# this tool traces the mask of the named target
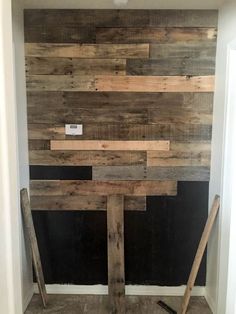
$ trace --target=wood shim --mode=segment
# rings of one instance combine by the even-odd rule
[[[100,76],[96,76],[95,81],[95,88],[97,91],[130,92],[214,92],[214,76],[153,76]]]
[[[107,150],[111,151],[115,150],[120,151],[124,150],[125,151],[146,151],[159,150],[168,151],[170,146],[170,141],[94,141],[66,140],[65,141],[61,140],[51,140],[51,150]]]
[[[123,180],[115,181],[104,181],[82,180],[31,180],[30,185],[31,192],[31,196],[58,196],[63,195],[67,196],[72,195],[110,195],[114,194],[135,195],[139,196],[154,195],[169,195],[173,196],[177,195],[177,181],[143,181],[139,180],[127,181]]]

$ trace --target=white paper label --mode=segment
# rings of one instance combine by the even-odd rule
[[[68,135],[76,136],[77,135],[82,135],[83,133],[83,125],[81,124],[66,124],[65,127],[65,134]]]

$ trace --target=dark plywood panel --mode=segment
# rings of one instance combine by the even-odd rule
[[[179,92],[165,93],[156,92],[149,93],[141,92],[102,92],[98,93],[88,92],[80,92],[72,91],[74,92],[50,91],[28,91],[27,94],[28,108],[35,108],[35,110],[43,107],[43,110],[70,109],[108,109],[112,110],[117,109],[121,110],[136,109],[142,109],[151,108],[166,111],[165,108],[180,108],[181,110],[190,109],[200,112],[211,113],[213,106],[213,92],[205,93],[183,93]]]
[[[107,234],[108,256],[108,283],[109,303],[110,313],[116,313],[125,314],[125,282],[124,247],[124,196],[120,195],[109,195],[107,201]]]
[[[121,43],[125,44],[130,43],[177,43],[182,42],[186,43],[191,42],[205,42],[216,41],[216,35],[217,33],[216,28],[196,28],[192,27],[180,28],[176,27],[172,28],[171,27],[147,28],[138,28],[140,27],[132,28],[110,28],[107,27],[103,28],[96,28],[96,43]]]
[[[149,76],[101,76],[95,76],[95,87],[96,91],[104,91],[137,92],[214,92],[214,76]]]
[[[143,212],[125,211],[125,254],[126,284],[158,285],[165,286],[177,286],[186,284],[193,260],[208,213],[208,182],[178,182],[178,193],[176,197],[157,196],[147,197],[147,211]],[[85,285],[90,284],[107,284],[107,245],[106,212],[86,211],[80,212],[70,211],[62,212],[33,211],[33,217],[47,285],[57,283]],[[205,286],[206,255],[199,271],[196,285]]]
[[[30,165],[41,165],[74,166],[102,166],[111,165],[109,166],[118,165],[145,165],[147,160],[146,152],[138,151],[62,151],[40,150],[31,150],[29,153],[29,161]],[[154,156],[150,156],[150,162],[156,158]]]
[[[25,52],[26,56],[37,57],[50,57],[81,58],[85,59],[92,58],[100,58],[104,59],[111,58],[127,59],[132,58],[149,58],[149,44],[112,44],[108,45],[104,44],[75,44],[35,43],[25,43]]]
[[[177,181],[133,181],[127,181],[122,180],[118,181],[104,181],[82,180],[48,180],[31,180],[30,185],[31,192],[31,196],[43,196],[78,195],[111,195],[115,194],[134,195],[142,196],[151,195],[176,195],[177,191]]]
[[[93,169],[93,180],[141,180],[169,180],[192,181],[209,181],[210,177],[210,171],[209,167],[197,166],[189,166],[185,167],[181,166],[177,167],[170,167],[160,166],[162,167],[155,166],[151,167],[135,166],[94,166]]]
[[[83,76],[90,75],[102,74],[107,75],[126,75],[126,59],[89,59],[67,58],[55,58],[33,57],[26,57],[26,73],[29,75],[79,75]]]
[[[56,211],[60,210],[73,211],[107,211],[107,197],[100,195],[80,195],[76,196],[72,195],[67,196],[63,195],[64,196],[31,196],[31,209],[39,211]],[[146,196],[125,196],[124,201],[124,210],[142,211],[146,211]]]
[[[83,127],[83,135],[76,137],[76,139],[99,140],[162,140],[160,139],[166,140],[183,141],[187,142],[192,141],[207,141],[211,140],[211,133],[212,127],[211,125],[191,124],[184,123],[180,124],[171,124],[155,124],[151,125],[146,124],[142,125],[134,124],[85,124]],[[50,149],[49,141],[45,141],[45,140],[56,139],[58,140],[63,139],[72,139],[71,137],[65,136],[65,130],[64,125],[37,124],[36,124],[28,124],[29,131],[30,145],[31,149]]]
[[[151,59],[142,59],[128,60],[127,67],[127,75],[139,75],[146,76],[144,75],[164,76],[168,76],[189,75],[193,76],[204,75],[214,75],[215,71],[215,58],[213,57],[201,59],[197,58],[184,58],[186,57],[173,58],[163,57],[165,58]]]

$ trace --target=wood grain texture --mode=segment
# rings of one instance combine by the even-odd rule
[[[138,28],[140,27],[132,28],[110,28],[107,27],[103,28],[96,28],[96,43],[121,43],[125,44],[130,43],[175,43],[182,42],[186,43],[191,42],[202,42],[216,41],[216,35],[217,33],[215,28],[193,28],[195,27],[187,28],[170,27],[150,28]]]
[[[104,59],[111,58],[127,59],[132,58],[149,58],[149,44],[112,44],[108,45],[104,44],[80,44],[82,45],[74,44],[64,44],[42,43],[25,43],[25,52],[26,56],[37,57],[51,57],[80,58],[86,59],[91,58],[100,58]]]
[[[122,151],[120,150],[132,151],[136,151],[157,150],[169,150],[170,141],[89,141],[69,140],[63,141],[51,140],[51,150],[115,150]]]
[[[170,151],[166,152],[150,151],[147,152],[147,166],[165,166],[169,167],[188,166],[199,166],[210,167],[211,147],[210,143],[199,142],[191,143],[185,142],[179,143],[175,142],[171,142]]]
[[[102,74],[105,75],[126,75],[126,59],[90,59],[68,58],[55,58],[33,57],[26,57],[26,73],[29,75],[79,75],[83,76],[90,75]]]
[[[177,167],[163,167],[165,166],[158,167],[128,166],[94,166],[93,169],[93,180],[129,180],[167,180],[190,181],[209,181],[210,177],[210,171],[209,167],[199,167],[191,166],[185,167],[181,166]]]
[[[167,181],[128,181],[124,180],[114,181],[104,181],[82,180],[31,180],[30,182],[31,196],[43,196],[82,195],[105,195],[120,194],[137,196],[156,195],[173,195],[173,196],[177,194],[177,182],[169,180]]]
[[[96,91],[103,91],[138,92],[214,92],[214,76],[196,76],[192,77],[186,76],[104,76],[96,76],[95,81],[95,87]]]
[[[107,234],[108,256],[108,285],[109,301],[110,313],[117,314],[125,314],[125,274],[124,251],[124,196],[120,195],[109,195],[107,201]]]
[[[100,195],[81,195],[75,196],[67,195],[69,196],[64,195],[62,196],[31,196],[31,206],[32,210],[43,211],[56,211],[60,210],[65,211],[63,210],[74,211],[107,211],[107,197]],[[125,196],[124,201],[124,210],[139,211],[146,211],[146,196]]]
[[[212,127],[211,125],[193,124],[181,123],[183,124],[175,124],[154,124],[153,125],[147,124],[142,125],[136,124],[85,124],[83,127],[83,135],[79,136],[78,139],[95,140],[164,140],[183,141],[187,142],[192,141],[207,141],[211,140],[211,133]],[[39,140],[45,140],[56,139],[54,140],[72,139],[72,136],[65,136],[65,130],[64,125],[36,124],[32,124],[28,124],[31,147],[39,147]],[[41,149],[50,149],[50,146],[47,141],[42,143],[46,147]]]
[[[27,90],[46,91],[74,91],[72,90],[79,91],[95,91],[95,78],[92,76],[82,76],[76,75],[78,76],[68,75],[31,75],[26,77],[26,80]]]
[[[56,165],[60,166],[64,165],[69,166],[92,166],[111,165],[109,166],[118,165],[146,165],[146,152],[138,151],[62,151],[40,150],[31,150],[29,153],[29,161],[30,165]]]

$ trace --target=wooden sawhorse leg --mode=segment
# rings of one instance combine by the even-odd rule
[[[107,230],[108,252],[108,285],[109,299],[110,313],[115,314],[121,314],[125,313],[125,281],[124,258],[124,195],[109,195],[107,198]]]

